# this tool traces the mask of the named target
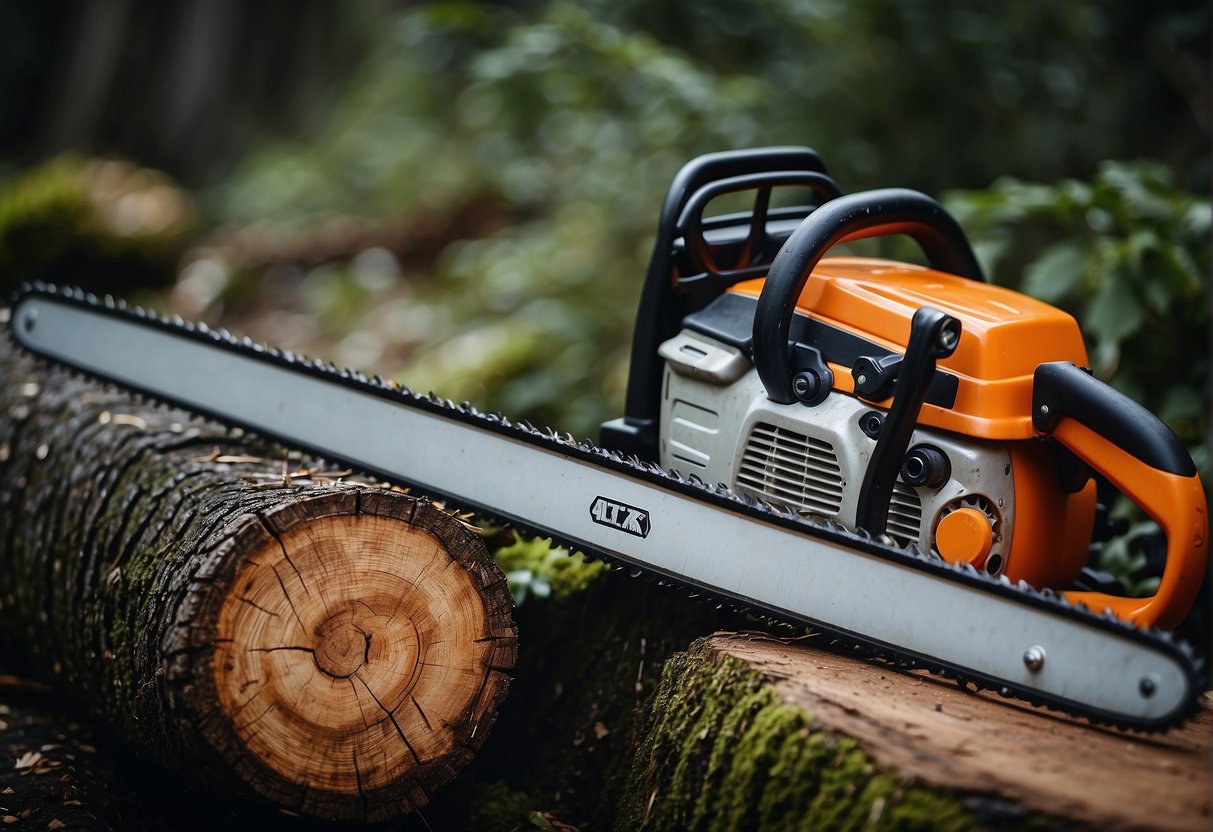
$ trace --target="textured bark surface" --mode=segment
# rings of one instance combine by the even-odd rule
[[[1213,712],[1207,704],[1182,730],[1150,737],[1102,729],[924,675],[899,673],[877,664],[763,636],[717,634],[668,662],[660,689],[650,704],[616,829],[684,830],[874,828],[907,829],[1131,829],[1196,830],[1209,828],[1210,740]]]
[[[517,647],[506,583],[475,533],[444,511],[396,492],[336,482],[343,473],[300,470],[304,462],[178,412],[143,406],[120,393],[69,378],[14,355],[5,338],[0,357],[0,633],[47,677],[82,698],[113,730],[139,748],[211,789],[243,788],[286,810],[323,817],[380,819],[415,809],[468,762],[483,741],[506,690]]]

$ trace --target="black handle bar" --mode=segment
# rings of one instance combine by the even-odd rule
[[[816,196],[818,204],[837,198],[842,192],[831,177],[818,171],[767,171],[758,173],[735,176],[714,181],[697,189],[685,203],[676,227],[696,263],[712,276],[733,282],[764,275],[771,265],[765,262],[749,265],[751,258],[761,255],[768,240],[766,227],[772,213],[769,206],[771,192],[774,187],[805,187]],[[704,210],[713,199],[728,194],[755,190],[756,196],[752,212],[745,219],[749,232],[735,268],[721,268],[705,234]],[[799,220],[811,210],[810,205],[792,209],[792,215]],[[781,218],[779,210],[774,219]]]
[[[809,147],[777,146],[706,154],[685,164],[672,180],[662,205],[656,239],[642,291],[634,329],[625,416],[604,426],[602,440],[605,446],[649,459],[657,459],[657,423],[660,410],[662,362],[656,353],[660,344],[676,333],[682,319],[690,311],[676,279],[675,242],[678,236],[678,221],[687,202],[695,192],[715,180],[772,171],[803,171],[827,173],[826,167],[819,155]]]
[[[921,247],[931,268],[984,282],[981,268],[960,226],[935,200],[921,193],[905,189],[883,189],[842,196],[825,203],[806,218],[783,245],[771,266],[755,310],[753,338],[753,361],[771,401],[789,404],[797,401],[792,388],[789,342],[791,325],[797,302],[812,270],[828,250],[848,236],[871,230],[871,236],[905,234],[913,238]]]

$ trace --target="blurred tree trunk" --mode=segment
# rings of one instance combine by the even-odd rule
[[[241,157],[255,134],[305,132],[323,123],[334,95],[359,63],[380,8],[366,2],[336,3],[313,0],[249,4],[235,0],[185,0],[170,5],[149,0],[50,0],[36,4],[7,4],[0,13],[0,46],[6,47],[0,70],[6,88],[0,91],[0,147],[11,155],[35,160],[70,149],[92,154],[115,152],[169,172],[192,187],[216,181]]]

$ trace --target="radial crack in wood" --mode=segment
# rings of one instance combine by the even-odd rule
[[[177,412],[138,404],[120,391],[105,390],[20,357],[5,343],[0,355],[0,448],[0,637],[27,650],[46,676],[57,679],[135,746],[207,789],[222,790],[239,784],[276,807],[324,818],[382,820],[420,807],[472,759],[496,717],[517,652],[507,582],[473,529],[430,503],[387,489],[348,484],[312,485],[289,468],[325,470],[264,443]],[[249,486],[286,471],[275,488]]]
[[[502,639],[509,643],[513,631],[496,629],[483,595],[505,590],[502,583],[483,585],[483,573],[461,569],[458,558],[473,542],[471,533],[427,503],[412,503],[414,514],[405,520],[400,505],[391,513],[341,513],[344,493],[297,501],[284,510],[252,520],[267,532],[232,571],[214,583],[200,617],[215,616],[211,684],[223,712],[234,716],[218,730],[231,732],[219,745],[241,750],[230,762],[243,767],[245,753],[286,782],[308,783],[307,801],[342,804],[341,795],[378,804],[382,799],[412,801],[417,789],[428,793],[448,770],[448,761],[476,742],[472,734],[504,695]],[[256,701],[254,719],[241,717]],[[370,508],[381,510],[392,502],[379,500]]]

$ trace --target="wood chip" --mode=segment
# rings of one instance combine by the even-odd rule
[[[14,768],[18,770],[30,769],[37,765],[42,759],[42,754],[39,752],[26,752],[17,759]]]
[[[112,420],[115,425],[120,425],[134,427],[141,430],[146,429],[147,425],[144,419],[137,416],[128,414],[113,414]]]

